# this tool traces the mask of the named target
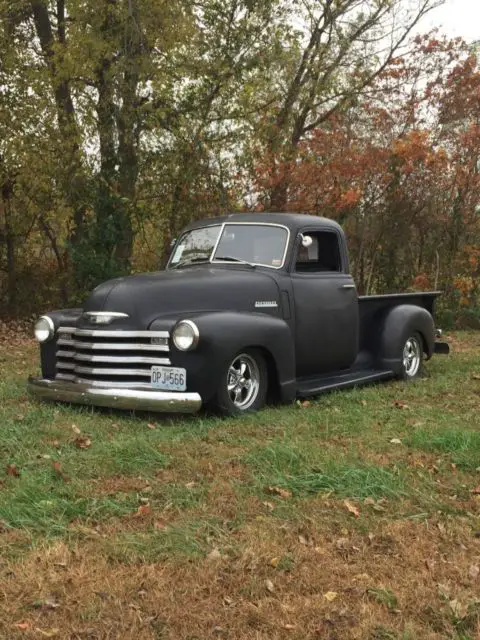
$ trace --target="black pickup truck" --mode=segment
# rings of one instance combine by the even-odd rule
[[[345,237],[340,226],[331,220],[305,214],[234,214],[196,222],[188,226],[176,242],[165,271],[113,279],[97,287],[86,300],[83,308],[55,311],[41,317],[34,328],[41,352],[42,377],[29,378],[29,390],[36,396],[52,400],[120,408],[172,412],[195,412],[204,404],[231,415],[260,409],[271,397],[287,403],[329,390],[394,378],[413,379],[420,373],[423,361],[436,353],[448,353],[448,345],[435,340],[441,334],[435,330],[432,315],[437,292],[358,297],[350,271]]]

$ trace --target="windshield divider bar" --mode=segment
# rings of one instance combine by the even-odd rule
[[[210,256],[210,257],[209,261],[212,265],[214,257],[223,234],[226,225],[225,221],[223,224],[222,222],[221,228]]]

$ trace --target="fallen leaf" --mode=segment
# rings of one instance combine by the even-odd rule
[[[275,568],[277,567],[280,561],[280,559],[279,557],[275,557],[270,560],[270,565]]]
[[[473,579],[473,580],[477,579],[480,573],[480,569],[478,565],[471,565],[469,568],[468,573],[469,577]]]
[[[44,600],[39,600],[34,603],[33,604],[34,607],[38,609],[46,609],[53,610],[58,609],[61,605],[52,598],[48,598]]]
[[[81,434],[81,430],[80,429],[77,425],[73,424],[72,425],[71,427],[75,434],[76,433],[77,435]]]
[[[154,529],[163,531],[168,529],[168,526],[164,521],[160,520],[156,520],[154,523]]]
[[[15,464],[11,463],[12,464],[8,464],[6,469],[7,475],[14,477],[20,477],[20,472]]]
[[[298,537],[299,543],[306,546],[308,545],[308,541],[306,537],[300,534]]]
[[[393,403],[394,406],[399,409],[403,409],[407,410],[410,408],[409,405],[402,401],[396,400]]]
[[[447,584],[438,583],[440,584],[437,584],[437,589],[439,594],[442,598],[447,599],[450,597],[450,593],[451,591],[450,586]]]
[[[454,616],[458,619],[462,619],[465,618],[468,612],[468,604],[463,603],[456,599],[454,599],[448,602]]]
[[[15,623],[13,626],[23,631],[25,631],[31,628],[32,624],[31,622],[26,621],[24,622]]]
[[[79,436],[81,437],[77,437],[74,441],[75,446],[80,449],[86,449],[90,447],[92,443],[90,439],[86,436]]]
[[[68,476],[64,474],[61,464],[59,461],[52,461],[52,468],[57,477],[58,477],[64,481],[67,482],[70,480]]]
[[[348,500],[344,500],[343,503],[347,510],[356,517],[360,517],[360,512],[358,508],[350,501]]]
[[[43,637],[48,638],[52,638],[57,637],[59,633],[59,629],[58,628],[54,628],[43,630],[37,627],[35,630],[38,633]]]
[[[332,602],[337,596],[338,595],[337,592],[331,591],[329,591],[324,594],[324,597],[327,601]]]
[[[147,424],[147,428],[148,428],[152,430],[156,429],[157,428],[155,424],[151,423],[149,423]]]
[[[364,504],[367,505],[375,505],[375,500],[373,499],[374,498],[368,497],[364,499]]]
[[[471,490],[471,493],[474,495],[480,495],[480,485]]]
[[[139,506],[135,514],[134,513],[134,517],[140,518],[145,517],[152,514],[152,510],[149,504],[145,504]]]
[[[272,581],[268,579],[265,580],[265,585],[268,591],[272,593],[273,593],[275,589]]]
[[[295,625],[293,624],[288,624],[288,623],[283,625],[283,629],[288,630],[293,630],[295,629]]]
[[[195,487],[197,483],[193,481],[186,483],[185,486],[186,488],[191,489]]]
[[[390,441],[391,444],[402,444],[401,440],[397,438],[392,438]]]
[[[273,503],[266,501],[265,501],[261,503],[271,511],[273,511],[275,509],[275,505]]]
[[[305,400],[300,403],[302,408],[307,408],[311,405],[311,401]]]
[[[350,540],[346,537],[342,537],[338,539],[337,539],[335,543],[336,548],[340,550],[347,549],[350,544]]]
[[[218,548],[216,547],[207,555],[207,559],[211,561],[217,560],[222,558],[222,556]]]
[[[365,581],[369,581],[372,579],[370,575],[366,573],[362,573],[354,576],[354,580]]]
[[[275,495],[277,495],[283,498],[288,498],[292,497],[292,492],[289,490],[274,486],[269,486],[264,490],[268,493]]]

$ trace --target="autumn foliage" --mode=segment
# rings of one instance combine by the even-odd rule
[[[288,161],[271,156],[257,166],[257,181],[263,196],[263,206],[269,207],[268,195],[278,182],[288,183],[287,208],[296,211],[303,211],[336,219],[347,231],[354,273],[361,293],[396,291],[406,289],[443,289],[447,292],[448,305],[468,308],[478,315],[480,262],[480,72],[477,57],[458,42],[417,37],[413,51],[401,58],[395,58],[377,80],[366,99],[330,119],[301,144],[297,155]]]
[[[474,47],[434,35],[412,38],[423,18],[438,1],[387,0],[330,2],[279,0],[260,2],[224,0],[139,1],[47,0],[14,3],[0,0],[0,317],[29,317],[49,308],[78,306],[97,283],[128,273],[156,269],[167,260],[171,242],[189,221],[244,209],[300,210],[337,219],[348,232],[353,271],[361,293],[443,288],[442,306],[479,323],[478,280],[479,259],[478,178],[480,71]]]

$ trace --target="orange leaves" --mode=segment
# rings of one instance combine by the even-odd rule
[[[340,209],[348,208],[357,205],[361,199],[363,193],[357,188],[350,188],[340,196],[337,202],[337,207]]]
[[[15,464],[12,463],[7,465],[6,472],[8,476],[16,477],[20,477],[20,472]]]

